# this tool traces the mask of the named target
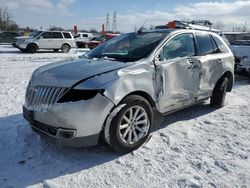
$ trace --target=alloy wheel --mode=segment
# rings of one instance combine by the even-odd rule
[[[141,140],[147,134],[149,130],[150,124],[147,113],[146,113],[145,109],[140,106],[132,106],[124,113],[121,119],[119,126],[119,134],[121,139],[127,144],[134,144]]]

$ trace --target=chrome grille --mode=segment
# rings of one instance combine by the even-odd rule
[[[33,109],[47,109],[51,107],[52,105],[56,103],[59,98],[63,96],[63,95],[67,90],[67,88],[56,87],[46,86],[32,86],[30,83],[27,88],[26,95],[25,99],[27,100],[25,102],[27,106]]]

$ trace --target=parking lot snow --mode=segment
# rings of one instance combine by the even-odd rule
[[[33,54],[22,53],[8,45],[1,45],[0,50],[0,178],[0,187],[49,187],[53,188],[70,187],[169,187],[250,187],[250,85],[247,80],[237,80],[232,92],[227,94],[225,107],[218,110],[210,107],[208,101],[198,105],[165,117],[164,121],[159,130],[155,131],[149,141],[137,150],[125,155],[121,155],[114,153],[104,146],[77,149],[56,145],[40,138],[37,134],[32,131],[29,125],[22,116],[22,105],[24,101],[25,89],[32,72],[39,66],[67,58],[74,58],[84,53],[86,50],[72,50],[67,54],[44,51]]]

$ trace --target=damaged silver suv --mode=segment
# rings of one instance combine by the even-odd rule
[[[55,63],[41,67],[35,70],[27,87],[25,103],[23,107],[23,115],[31,124],[33,130],[57,142],[71,146],[87,146],[96,145],[101,137],[116,151],[127,152],[138,148],[147,140],[154,125],[155,112],[166,114],[185,108],[210,98],[211,107],[223,107],[226,93],[232,90],[234,79],[234,58],[232,53],[225,42],[216,33],[193,30],[158,30],[156,31],[142,31],[125,34],[110,40],[98,47],[79,59]]]

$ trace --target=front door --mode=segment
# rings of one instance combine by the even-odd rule
[[[160,58],[156,58],[156,64],[155,85],[156,93],[158,100],[158,110],[163,113],[164,113],[187,106],[195,102],[197,93],[198,93],[201,73],[201,65],[200,61],[196,57],[196,52],[194,42],[194,37],[192,33],[183,33],[175,36],[168,41],[163,47],[160,54]]]
[[[50,48],[51,48],[53,36],[53,33],[51,32],[44,32],[39,38],[37,42],[40,49],[41,48],[45,48],[43,49]]]

